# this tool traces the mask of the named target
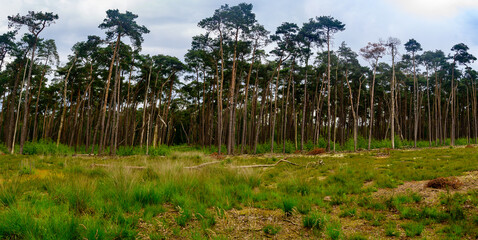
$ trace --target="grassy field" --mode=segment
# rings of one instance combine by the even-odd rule
[[[412,150],[379,150],[354,153],[326,154],[314,156],[273,154],[220,158],[200,152],[171,152],[163,157],[134,156],[114,157],[19,155],[0,155],[0,239],[260,239],[264,238],[283,239],[401,239],[405,238],[430,239],[478,239],[478,148],[465,148],[461,147]],[[462,186],[458,188],[435,189],[426,187],[428,180],[455,175]],[[208,166],[200,164],[214,162]]]

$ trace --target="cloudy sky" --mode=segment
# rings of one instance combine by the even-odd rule
[[[226,3],[233,5],[243,2],[252,3],[259,23],[263,24],[271,33],[283,22],[293,22],[300,25],[315,16],[330,15],[346,24],[346,30],[335,35],[335,48],[344,40],[353,50],[357,51],[368,43],[393,36],[399,38],[404,43],[412,37],[421,43],[424,50],[440,49],[448,53],[454,44],[462,42],[468,45],[473,55],[478,56],[478,0],[315,0],[254,0],[248,1],[186,0],[1,0],[0,17],[0,33],[7,31],[7,16],[17,14],[26,14],[28,10],[53,12],[59,14],[59,21],[42,32],[41,37],[55,39],[63,62],[71,51],[71,46],[79,41],[84,41],[88,35],[106,36],[98,27],[106,15],[106,10],[118,8],[122,13],[127,10],[139,15],[137,22],[147,27],[152,32],[144,36],[143,53],[172,55],[182,59],[190,45],[192,36],[204,32],[196,25],[201,19],[212,16],[214,10]],[[478,63],[473,63],[474,68],[478,68]],[[405,52],[402,45],[401,52]]]

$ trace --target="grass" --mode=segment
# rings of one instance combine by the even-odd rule
[[[115,153],[119,156],[133,156],[138,155],[161,156],[168,156],[172,153],[177,152],[190,152],[194,151],[206,154],[218,153],[218,146],[212,146],[205,147],[197,146],[191,146],[183,144],[172,146],[162,145],[155,147],[149,146],[148,152],[146,146],[141,147],[137,146],[120,146]],[[87,150],[85,146],[71,146],[61,144],[57,147],[55,142],[51,140],[42,140],[35,142],[26,142],[24,146],[23,153],[27,155],[50,155],[67,156],[75,154],[88,154],[91,149],[90,145]],[[273,153],[282,153],[291,154],[296,152],[295,143],[287,140],[284,147],[282,143],[274,142]],[[319,138],[315,144],[311,141],[304,143],[304,151],[308,152],[314,149],[321,148],[326,148],[328,142],[323,138]],[[392,147],[390,140],[379,140],[373,139],[371,142],[371,149],[388,149]],[[401,140],[398,135],[395,139],[395,147],[398,149],[406,149],[413,148],[415,142],[406,140]],[[344,151],[351,152],[354,150],[353,139],[350,139],[342,145],[336,142],[336,152]],[[257,145],[256,154],[262,154],[271,153],[271,142],[264,142]],[[368,149],[368,139],[358,135],[357,149]],[[468,144],[467,138],[460,138],[455,140],[455,146],[464,146]],[[430,147],[428,141],[417,141],[417,148],[426,148]],[[9,152],[5,145],[0,143],[0,153],[9,154]],[[432,143],[432,147],[449,146],[450,139],[447,139],[442,145],[438,144]],[[244,153],[253,153],[253,149],[246,145]],[[16,144],[14,153],[19,153],[19,146]],[[239,153],[241,146],[239,145],[235,147],[236,153]],[[226,146],[223,145],[221,151],[223,153],[227,152]],[[95,155],[98,150],[98,146],[93,147]],[[107,146],[104,152],[109,154],[109,147]],[[383,184],[396,184],[387,182],[385,177]]]
[[[412,237],[419,236],[422,234],[424,227],[424,225],[420,223],[406,223],[408,224],[403,224],[402,227],[404,230],[407,237]]]
[[[270,235],[276,235],[281,229],[281,227],[272,225],[267,225],[262,229],[265,234]]]
[[[313,212],[303,217],[303,226],[306,228],[317,230],[319,230],[319,231],[324,229],[326,224],[326,217],[321,214],[317,212]]]
[[[94,157],[51,154],[41,155],[3,155],[0,159],[0,239],[132,239],[148,236],[152,239],[185,238],[201,239],[206,238],[226,239],[230,237],[261,238],[292,233],[294,238],[358,239],[428,236],[430,232],[445,239],[477,238],[478,220],[477,216],[478,191],[474,189],[458,193],[446,191],[433,202],[427,202],[425,196],[413,191],[395,194],[393,189],[405,182],[427,180],[439,177],[458,176],[468,171],[476,171],[478,153],[473,149],[458,148],[428,149],[409,151],[392,150],[387,158],[376,158],[376,152],[363,152],[351,154],[315,157],[298,155],[288,155],[288,160],[303,166],[321,159],[325,164],[302,167],[282,163],[273,168],[244,168],[234,169],[229,166],[273,163],[284,157],[280,155],[236,156],[227,158],[223,163],[193,170],[183,168],[217,160],[200,150],[187,148],[183,151],[168,150],[164,157],[139,155],[120,157]],[[360,221],[362,228],[349,232],[354,221]],[[374,195],[376,191],[389,191],[390,194],[379,197]],[[109,165],[111,167],[91,167],[92,163]],[[141,166],[145,169],[133,169],[128,166]]]

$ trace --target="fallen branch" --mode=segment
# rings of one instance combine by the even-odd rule
[[[121,167],[129,169],[145,169],[148,167],[140,166],[121,166]],[[94,167],[115,167],[114,165],[102,164],[92,164],[89,166]]]
[[[284,159],[282,159],[273,164],[268,164],[254,165],[236,166],[231,166],[231,168],[259,168],[270,167],[274,167],[278,165],[279,163],[283,162],[288,163],[292,165],[298,166],[302,166],[301,165],[294,163]]]
[[[307,163],[306,168],[309,168],[310,164],[311,166],[315,166],[324,165],[324,164],[323,160],[320,160],[316,162],[311,162]]]
[[[234,166],[230,166],[230,168],[259,168],[274,167],[283,162],[286,163],[296,166],[303,166],[296,163],[286,160],[287,158],[286,159],[282,159],[273,164],[264,164],[254,165]],[[224,162],[224,160],[220,160],[222,161],[216,161],[203,163],[199,165],[187,167],[184,167],[184,169],[198,169],[207,166]],[[114,165],[102,164],[91,164],[90,167],[106,167],[108,168],[115,167]],[[148,167],[142,166],[121,166],[121,167],[129,169],[145,169]]]
[[[196,166],[184,167],[186,169],[197,169],[210,165],[217,164],[223,162],[223,160],[219,161],[207,162]]]

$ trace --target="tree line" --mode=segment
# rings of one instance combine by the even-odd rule
[[[420,43],[413,38],[402,44],[396,37],[370,42],[356,53],[343,41],[337,49],[332,49],[335,36],[345,30],[345,24],[330,16],[315,17],[302,24],[283,22],[272,34],[257,21],[252,4],[241,3],[235,6],[224,5],[214,11],[212,16],[199,21],[198,26],[206,31],[194,37],[182,63],[177,57],[160,54],[152,56],[141,52],[143,37],[150,30],[136,22],[138,16],[128,11],[108,10],[99,28],[105,30],[105,37],[90,36],[74,45],[65,65],[60,65],[55,39],[42,39],[40,34],[58,19],[58,15],[50,12],[29,12],[8,17],[10,31],[0,35],[0,94],[2,103],[0,118],[0,138],[12,153],[17,143],[21,154],[25,142],[52,141],[89,153],[114,154],[120,146],[148,148],[162,145],[185,144],[217,148],[218,154],[256,153],[258,144],[269,143],[272,152],[276,147],[286,151],[286,144],[292,145],[295,150],[303,150],[305,144],[325,141],[328,152],[352,140],[356,151],[358,138],[367,139],[370,150],[372,140],[390,140],[393,149],[397,140],[427,141],[430,146],[449,144],[453,146],[456,138],[466,138],[469,143],[478,141],[478,120],[476,88],[477,72],[469,66],[476,58],[468,52],[469,48],[463,43],[456,44],[446,53],[441,50],[424,51]],[[381,60],[386,54],[391,56],[391,64]],[[368,66],[360,65],[359,57],[368,62]],[[21,28],[29,30],[22,36],[18,36]]]

